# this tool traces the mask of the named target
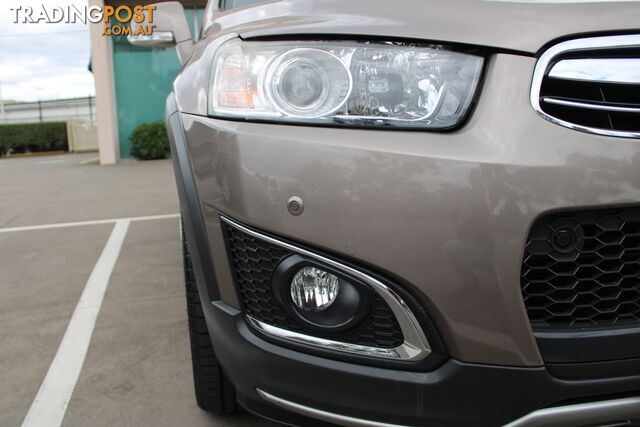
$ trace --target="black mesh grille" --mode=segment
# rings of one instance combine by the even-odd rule
[[[640,323],[640,208],[625,208],[549,215],[538,220],[532,228],[526,246],[521,275],[521,283],[524,300],[533,328],[580,328],[621,326]]]
[[[349,343],[379,347],[392,348],[402,344],[404,340],[400,327],[391,310],[383,299],[374,293],[371,311],[368,316],[353,330],[340,334],[324,335],[308,331],[288,316],[275,299],[272,293],[271,278],[279,262],[293,253],[247,234],[227,224],[223,224],[230,254],[230,260],[244,312],[254,318],[266,323],[293,331],[305,333]]]

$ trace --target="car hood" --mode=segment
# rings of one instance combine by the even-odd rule
[[[260,5],[223,12],[208,10],[204,21],[205,34],[221,31],[238,33],[247,38],[266,36],[295,35],[351,35],[417,39],[477,45],[531,53],[535,53],[552,40],[564,37],[606,32],[614,33],[640,31],[640,1],[548,0],[401,0],[397,1],[369,0],[276,0]]]

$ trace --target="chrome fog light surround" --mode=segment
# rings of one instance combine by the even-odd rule
[[[362,282],[381,297],[389,306],[400,326],[405,341],[395,348],[385,348],[360,345],[332,340],[295,332],[268,324],[247,315],[247,321],[252,327],[268,336],[302,345],[348,354],[390,360],[410,362],[417,362],[424,359],[432,353],[430,344],[414,314],[404,300],[391,288],[371,275],[334,260],[250,229],[221,214],[220,219],[227,224],[247,234],[277,246],[284,248],[341,272],[346,276]]]

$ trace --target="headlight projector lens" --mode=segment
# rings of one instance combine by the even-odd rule
[[[335,300],[339,291],[339,281],[338,277],[330,273],[314,267],[304,267],[297,272],[294,276],[291,283],[291,295],[292,299],[298,308],[305,311],[321,311],[329,307]]]
[[[309,118],[323,116],[332,113],[343,106],[350,94],[352,86],[352,76],[342,61],[334,55],[326,51],[308,48],[299,48],[288,51],[275,59],[267,74],[267,86],[265,91],[273,104],[282,114]]]
[[[308,259],[299,255],[291,255],[283,260],[277,267],[272,278],[272,284],[275,298],[287,313],[302,326],[308,329],[320,332],[341,332],[355,327],[371,310],[372,292],[370,288],[340,271]]]

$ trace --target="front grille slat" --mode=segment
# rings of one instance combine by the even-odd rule
[[[598,327],[614,327],[640,324],[640,238],[638,234],[640,227],[640,208],[625,208],[580,212],[558,213],[542,217],[532,227],[526,244],[521,273],[521,289],[531,325],[537,330],[560,329],[580,329]]]
[[[568,59],[561,60],[555,63],[548,74],[550,78],[578,81],[582,80],[588,82],[609,83],[640,84],[640,74],[636,71],[640,69],[640,57],[621,57],[620,52],[617,52],[618,57],[606,57],[600,58],[592,56],[588,58]],[[633,52],[633,48],[628,49]],[[603,54],[607,54],[606,50]]]
[[[549,97],[542,97],[542,103],[552,104],[581,109],[593,110],[618,113],[627,113],[640,114],[640,105],[632,104],[611,103],[601,102],[598,103],[594,102],[584,102],[571,98]]]

